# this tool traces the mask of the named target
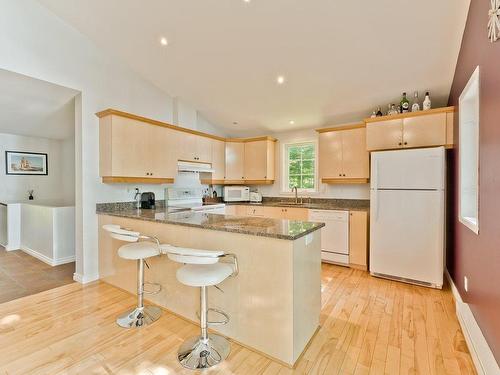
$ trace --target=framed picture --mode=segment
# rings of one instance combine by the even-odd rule
[[[48,161],[47,154],[45,153],[17,152],[13,151],[5,151],[6,169],[6,175],[48,175]]]

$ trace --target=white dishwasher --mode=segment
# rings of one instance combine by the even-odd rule
[[[324,222],[326,226],[321,229],[321,241],[322,261],[349,265],[349,211],[318,210],[309,210],[309,220],[316,222]]]

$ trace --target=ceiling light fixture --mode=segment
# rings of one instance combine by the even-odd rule
[[[277,83],[281,85],[282,84],[285,82],[285,77],[281,75],[277,77]]]
[[[238,122],[237,121],[233,121],[233,125],[238,125]]]
[[[165,37],[161,37],[160,39],[160,43],[162,46],[166,46],[168,45],[168,41]]]
[[[252,0],[242,0],[246,3],[248,3]]]
[[[290,125],[294,125],[295,123],[295,121],[294,120],[290,120],[289,123]]]

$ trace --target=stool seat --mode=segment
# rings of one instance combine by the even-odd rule
[[[216,263],[214,264],[205,265],[193,264],[188,264],[178,269],[176,275],[179,282],[186,285],[194,287],[212,286],[220,283],[233,274],[234,270],[232,265],[225,263]]]
[[[131,243],[121,246],[118,250],[118,254],[121,258],[131,260],[136,260],[145,259],[150,257],[157,256],[160,254],[158,247],[155,243],[149,242],[135,242]]]

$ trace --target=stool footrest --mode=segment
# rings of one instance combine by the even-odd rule
[[[224,325],[228,323],[230,319],[228,315],[224,312],[218,309],[213,308],[209,308],[208,311],[211,311],[222,316],[225,319],[218,321],[208,321],[207,323],[210,325]]]
[[[146,294],[153,294],[151,295],[157,294],[161,292],[162,288],[161,284],[157,283],[151,283],[145,282],[143,285],[143,293]],[[152,290],[150,289],[145,289],[148,287],[152,287],[157,288]]]

